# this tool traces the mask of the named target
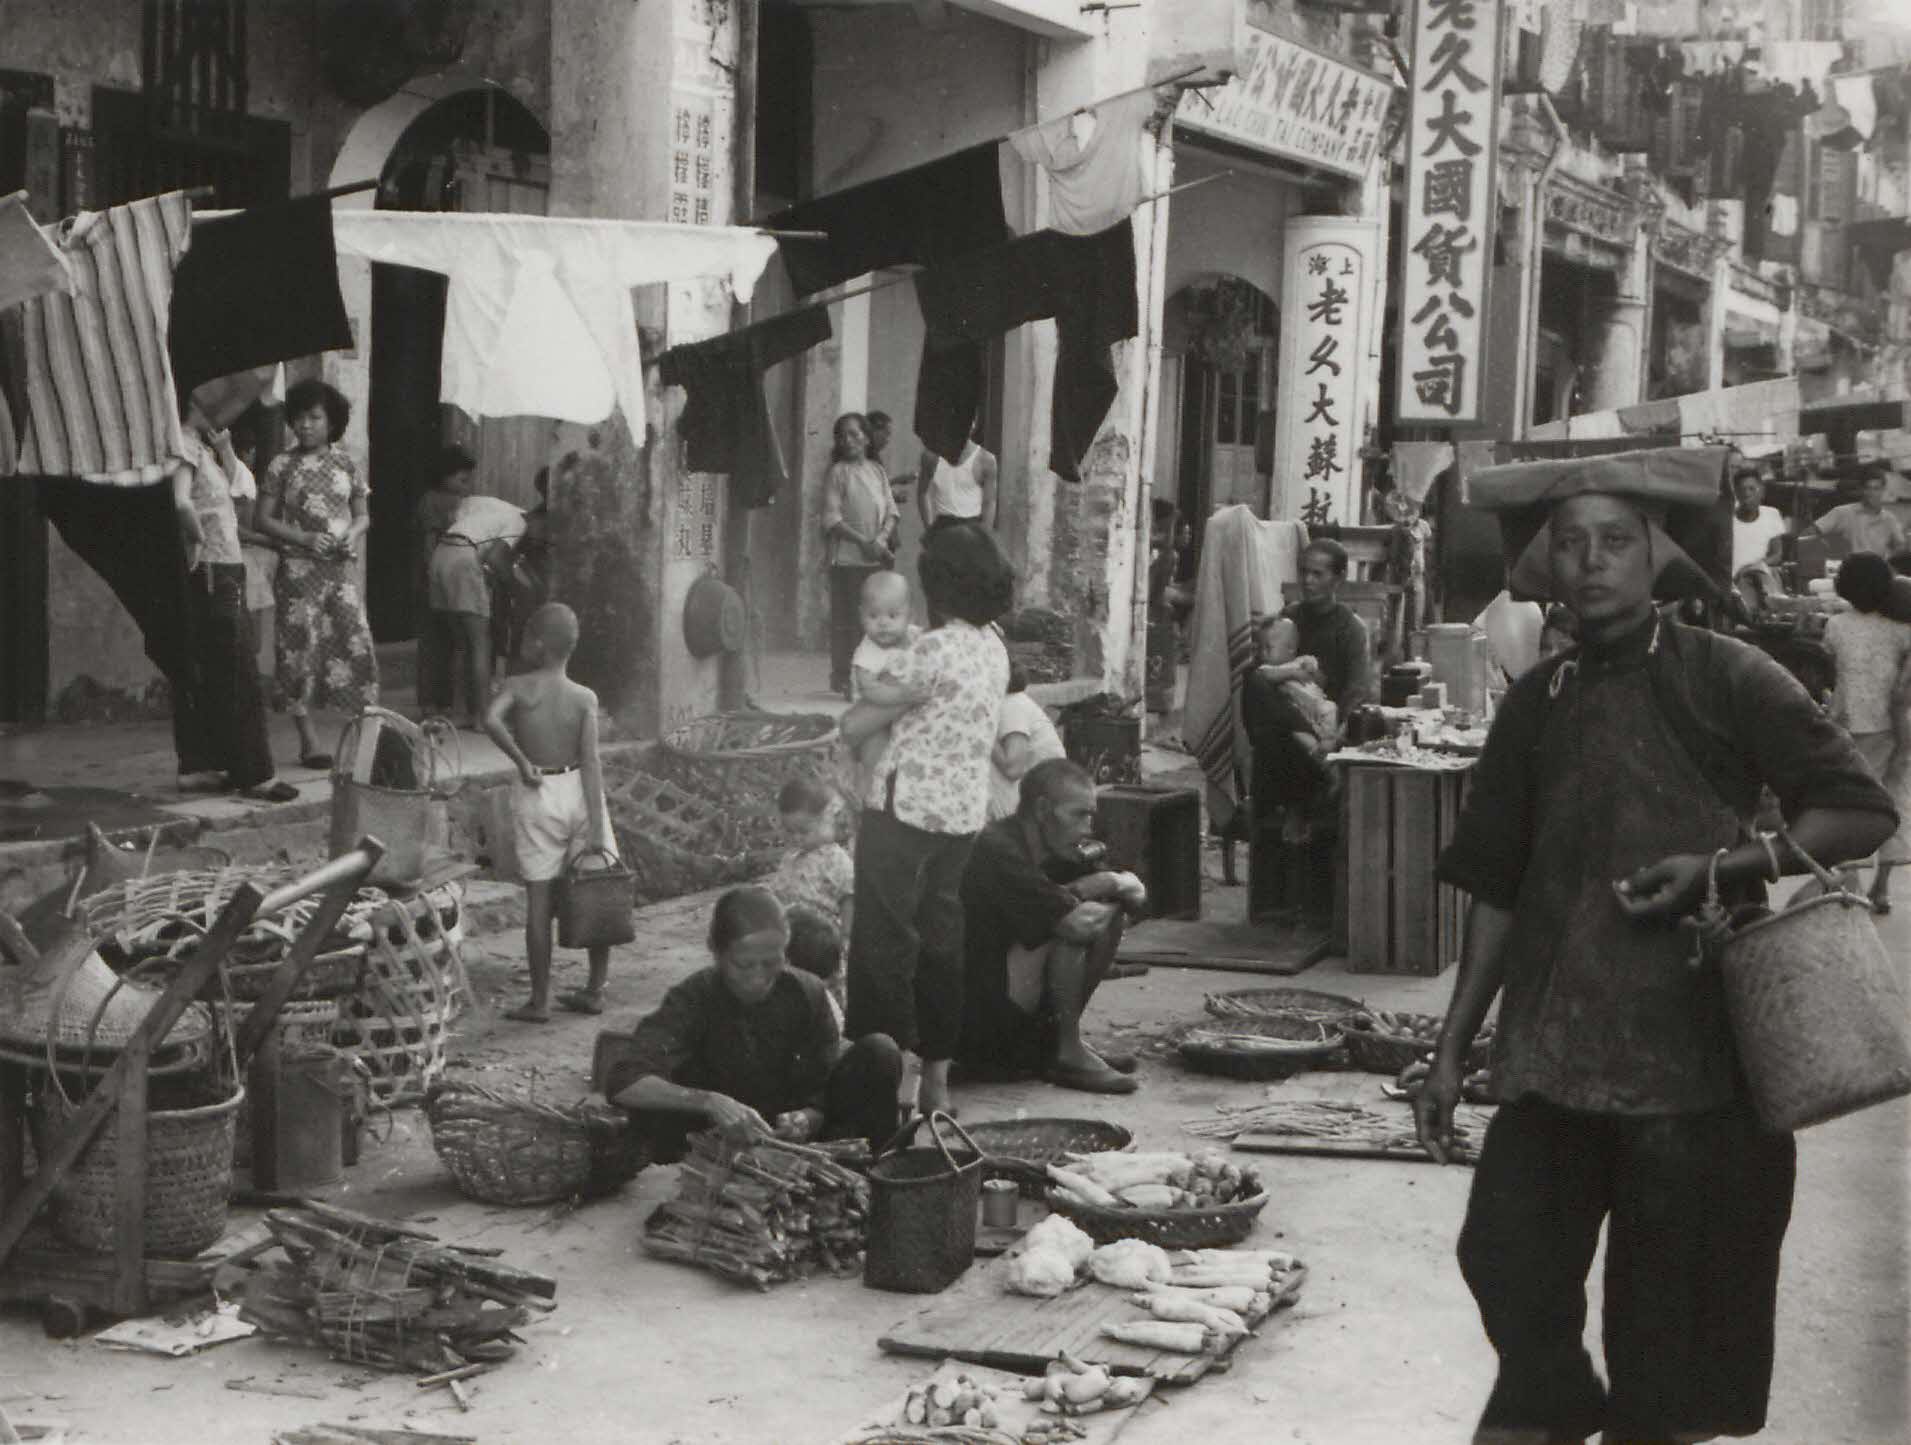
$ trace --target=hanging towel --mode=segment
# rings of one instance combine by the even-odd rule
[[[71,293],[73,282],[65,259],[26,209],[26,191],[19,191],[0,199],[0,311],[55,291]]]
[[[1771,234],[1776,237],[1790,237],[1798,234],[1799,224],[1799,204],[1796,196],[1775,191],[1771,197],[1771,206],[1769,226]]]
[[[1260,618],[1277,613],[1283,608],[1283,585],[1297,576],[1299,554],[1309,535],[1302,524],[1287,521],[1263,522],[1246,506],[1236,504],[1213,513],[1205,528],[1193,619],[1193,647],[1184,707],[1183,741],[1199,762],[1205,776],[1210,824],[1217,830],[1225,828],[1244,801],[1238,779],[1247,776],[1252,757],[1237,707],[1241,683],[1255,659],[1253,625]]]
[[[992,142],[961,151],[930,163],[811,200],[776,213],[766,224],[777,230],[815,230],[827,233],[827,240],[785,240],[780,249],[795,290],[805,295],[884,267],[912,263],[928,266],[1002,243],[1009,235],[1003,204],[999,166],[999,143]]]
[[[331,201],[321,195],[200,221],[193,228],[191,248],[179,263],[175,276],[167,341],[178,395],[182,400],[205,381],[299,357],[352,348],[353,337],[338,283]]]
[[[1051,228],[1068,235],[1096,235],[1128,217],[1146,194],[1149,147],[1144,146],[1145,127],[1158,105],[1156,93],[1151,90],[1115,99],[1011,137],[1008,143],[1022,159],[1049,172]]]
[[[19,473],[93,477],[122,484],[141,484],[164,476],[184,445],[165,340],[174,264],[190,243],[190,206],[184,193],[177,192],[75,217],[57,241],[73,277],[74,293],[43,295],[5,314],[18,329],[23,358],[26,401],[17,460]]]
[[[1759,48],[1759,66],[1762,72],[1774,81],[1791,85],[1796,88],[1815,87],[1822,85],[1834,65],[1842,61],[1844,54],[1844,43],[1835,41],[1783,41],[1763,43]]]
[[[1422,501],[1440,473],[1454,463],[1455,455],[1452,443],[1443,441],[1394,442],[1392,460],[1393,479],[1397,488],[1417,503]]]
[[[615,402],[634,437],[643,438],[645,425],[644,386],[632,287],[722,276],[738,302],[746,305],[776,243],[758,231],[742,228],[509,215],[342,210],[333,213],[337,249],[344,254],[439,272],[449,278],[443,345],[441,397],[473,416],[538,415],[583,423],[602,421]]]
[[[1616,409],[1621,427],[1630,435],[1669,433],[1677,436],[1680,424],[1679,406],[1677,400],[1659,400]]]
[[[1126,219],[1096,235],[1076,238],[1049,229],[925,270],[915,280],[926,329],[913,424],[924,445],[953,464],[959,462],[980,406],[983,343],[1032,320],[1056,319],[1058,344],[1051,408],[1051,471],[1073,482],[1118,390],[1109,347],[1138,333],[1139,320],[1132,224]]]
[[[798,309],[709,340],[671,349],[658,359],[660,382],[685,387],[688,396],[677,429],[685,444],[687,466],[694,471],[730,474],[732,503],[745,508],[766,507],[789,481],[788,469],[770,416],[763,375],[772,366],[796,357],[832,337],[828,308],[815,306]]]

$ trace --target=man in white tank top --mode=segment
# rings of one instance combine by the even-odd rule
[[[985,530],[992,530],[995,522],[997,463],[993,455],[972,437],[967,443],[960,463],[953,466],[930,450],[924,452],[920,463],[917,493],[918,507],[925,531],[960,521],[977,521]]]

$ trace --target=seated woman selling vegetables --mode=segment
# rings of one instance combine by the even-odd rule
[[[898,1129],[897,1093],[903,1067],[898,1047],[887,1035],[871,1033],[844,1049],[823,981],[787,966],[789,928],[781,903],[764,888],[749,886],[730,889],[715,903],[707,942],[714,962],[671,987],[659,1008],[642,1020],[607,1071],[605,1094],[629,1112],[646,1137],[653,1162],[673,1162],[683,1157],[686,1136],[709,1127],[748,1123],[793,1142],[863,1136],[879,1149]]]

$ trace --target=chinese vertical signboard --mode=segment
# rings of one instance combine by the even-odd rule
[[[1492,258],[1497,192],[1496,148],[1504,0],[1414,0],[1411,118],[1408,133],[1408,183],[1402,242],[1400,389],[1397,419],[1407,424],[1479,423],[1487,325],[1487,288]]]
[[[1358,456],[1364,429],[1370,346],[1376,322],[1371,311],[1378,299],[1378,222],[1342,218],[1298,218],[1286,226],[1282,340],[1278,379],[1272,517],[1319,524],[1359,525],[1360,467]]]

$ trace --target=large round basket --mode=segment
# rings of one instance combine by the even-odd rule
[[[1248,1237],[1270,1196],[1264,1192],[1249,1199],[1201,1208],[1146,1210],[1125,1207],[1107,1208],[1057,1199],[1051,1194],[1049,1201],[1051,1210],[1070,1219],[1098,1244],[1108,1244],[1123,1239],[1136,1239],[1165,1248],[1211,1248],[1235,1245]]]
[[[983,1179],[1008,1178],[1018,1183],[1021,1195],[1036,1200],[1045,1197],[1048,1182],[1045,1170],[1047,1165],[1061,1163],[1064,1155],[1115,1151],[1128,1148],[1134,1140],[1130,1131],[1118,1125],[1094,1119],[1062,1118],[1035,1118],[981,1122],[968,1127],[971,1136],[987,1156]]]
[[[235,1086],[229,1095],[179,1109],[151,1109],[148,1114],[146,1153],[145,1253],[152,1257],[182,1259],[194,1257],[218,1241],[225,1232],[232,1178],[234,1122],[245,1092]],[[109,1255],[117,1249],[118,1130],[111,1122],[96,1135],[54,1191],[52,1217],[55,1232],[74,1248]],[[54,1090],[47,1090],[39,1100],[40,1126],[50,1130],[65,1122],[75,1109]]]
[[[1210,1015],[1223,1020],[1250,1019],[1271,1019],[1321,1023],[1333,1027],[1343,1026],[1366,1006],[1359,1001],[1340,995],[1292,987],[1260,987],[1207,995],[1203,1005]]]
[[[1169,1034],[1183,1063],[1195,1072],[1252,1081],[1281,1079],[1321,1063],[1340,1050],[1346,1038],[1342,1030],[1324,1023],[1288,1018],[1243,1018],[1183,1025]]]
[[[469,1084],[438,1084],[428,1095],[426,1110],[435,1151],[464,1194],[486,1203],[519,1206],[543,1204],[610,1193],[639,1173],[645,1161],[624,1113],[580,1102],[562,1109]]]
[[[1428,1057],[1435,1051],[1440,1018],[1428,1015],[1362,1012],[1350,1020],[1346,1028],[1346,1044],[1349,1062],[1356,1068],[1371,1073],[1396,1075],[1409,1064]],[[1469,1070],[1484,1068],[1490,1064],[1492,1029],[1488,1024],[1469,1048],[1466,1065]],[[1410,1032],[1408,1026],[1418,1026],[1419,1033]]]
[[[782,714],[739,710],[698,719],[669,732],[658,742],[656,763],[660,770],[709,797],[754,796],[767,791],[771,799],[784,782],[809,772],[819,776],[832,768],[837,734],[835,720],[826,714]]]

